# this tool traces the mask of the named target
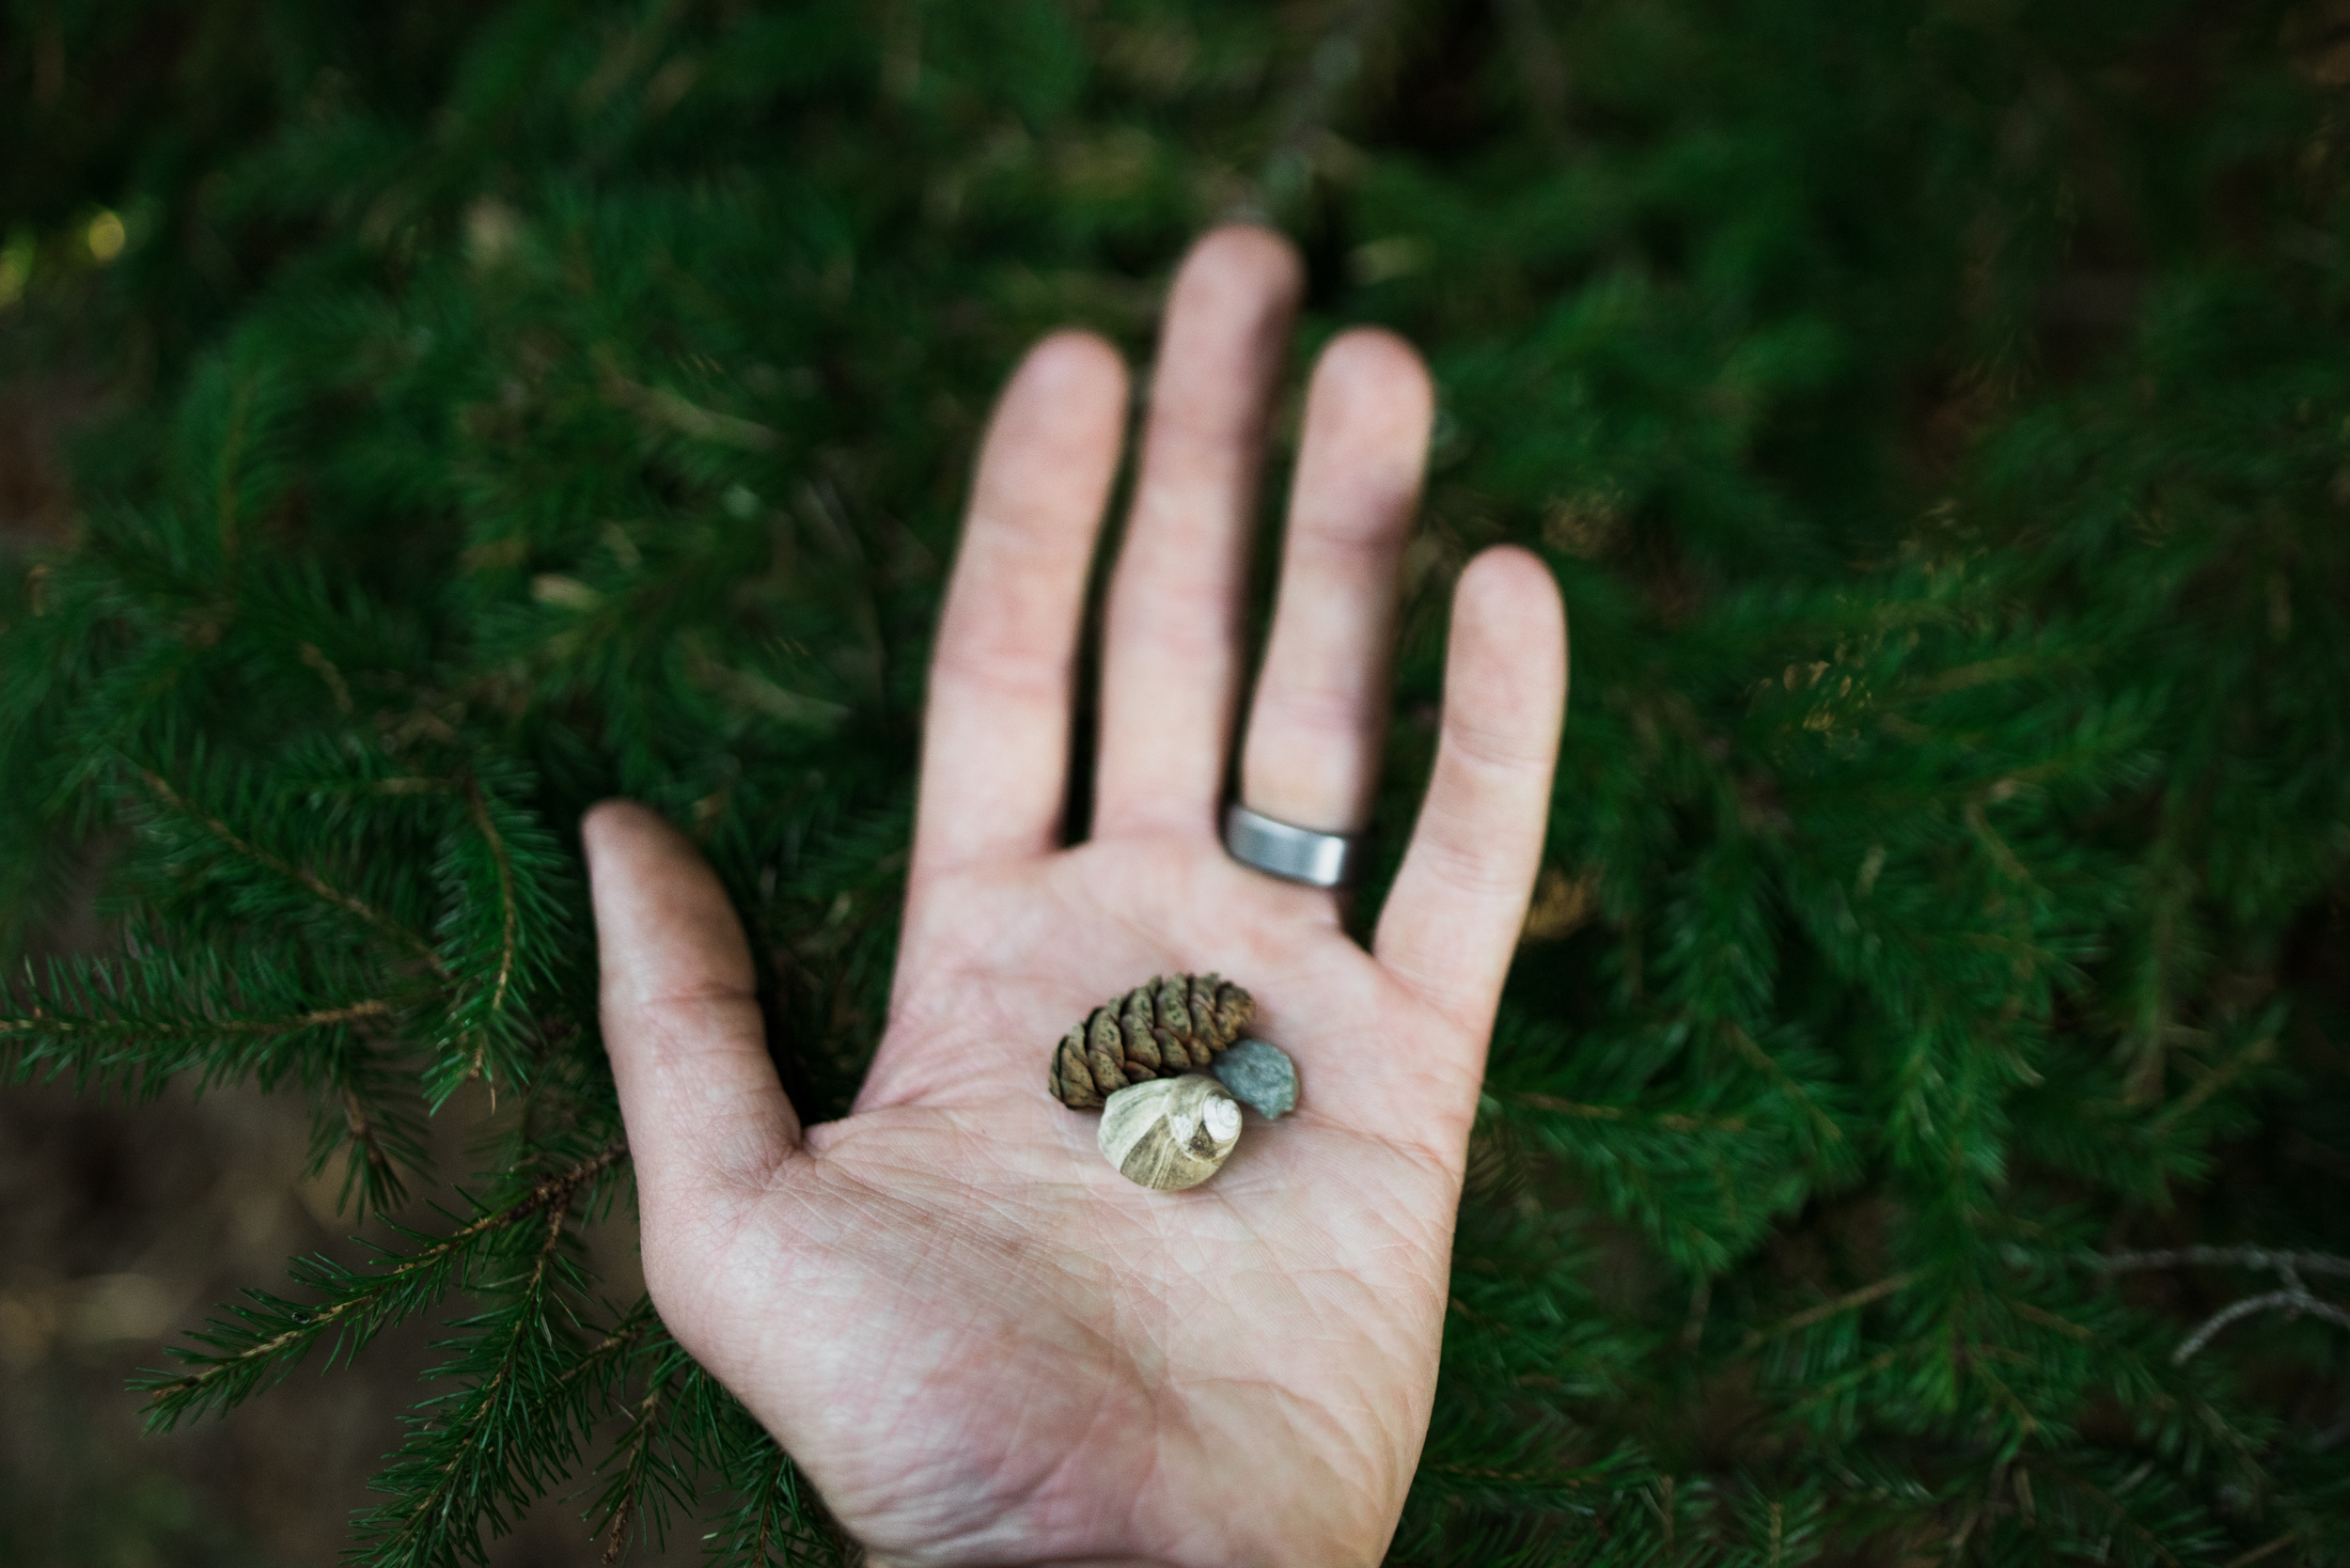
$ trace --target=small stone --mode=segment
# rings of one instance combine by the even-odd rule
[[[1236,1098],[1269,1119],[1277,1119],[1293,1109],[1297,1099],[1297,1074],[1292,1058],[1280,1048],[1259,1039],[1244,1038],[1215,1058],[1210,1070]]]

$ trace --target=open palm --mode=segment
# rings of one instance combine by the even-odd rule
[[[1433,1398],[1454,1214],[1495,1002],[1538,860],[1565,682],[1563,620],[1547,573],[1522,553],[1493,551],[1462,574],[1435,777],[1371,953],[1344,933],[1332,894],[1277,882],[1227,857],[1214,823],[1240,686],[1244,565],[1264,423],[1298,286],[1294,257],[1265,232],[1234,227],[1204,239],[1180,274],[1167,314],[1133,516],[1108,604],[1093,837],[1059,846],[1075,656],[1088,566],[1118,463],[1128,396],[1115,352],[1083,334],[1048,338],[1014,374],[988,432],[934,663],[904,936],[887,1030],[852,1116],[803,1131],[767,1060],[743,934],[715,880],[688,844],[641,808],[606,804],[586,824],[604,976],[604,1024],[638,1174],[647,1280],[666,1325],[783,1442],[880,1563],[1373,1563],[1385,1550],[1421,1445]],[[1243,755],[1243,795],[1267,816],[1333,832],[1360,826],[1379,752],[1398,560],[1420,478],[1431,400],[1416,356],[1390,336],[1355,332],[1325,351],[1311,385],[1276,619]],[[1165,1194],[1127,1184],[1094,1149],[1097,1117],[1062,1108],[1043,1088],[1051,1044],[1091,1006],[1156,974],[1217,969],[1256,995],[1259,1033],[1294,1055],[1303,1090],[1292,1118],[1250,1121],[1228,1165],[1202,1187]]]

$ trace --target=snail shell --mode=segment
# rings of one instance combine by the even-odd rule
[[[1190,1074],[1135,1084],[1107,1097],[1097,1139],[1104,1155],[1129,1180],[1156,1190],[1181,1190],[1203,1182],[1220,1168],[1238,1141],[1241,1126],[1241,1108],[1222,1084],[1205,1074]]]

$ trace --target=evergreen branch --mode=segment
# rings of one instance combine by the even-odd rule
[[[2043,1460],[2018,1458],[2015,1463],[2020,1466],[2028,1464],[2061,1480],[2106,1509],[2113,1519],[2127,1527],[2161,1560],[2176,1568],[2179,1560],[2152,1531],[2132,1515],[2121,1501],[2104,1489],[2067,1468]]]
[[[1825,1146],[1844,1144],[1844,1134],[1834,1120],[1786,1069],[1746,1032],[1734,1020],[1720,1019],[1720,1027],[1739,1056],[1778,1085],[1811,1121]]]
[[[1654,1474],[1645,1455],[1629,1442],[1620,1442],[1595,1461],[1576,1463],[1568,1456],[1584,1447],[1584,1436],[1553,1415],[1529,1419],[1522,1409],[1503,1416],[1477,1414],[1457,1406],[1440,1412],[1431,1428],[1421,1460],[1412,1479],[1412,1492],[1424,1504],[1438,1498],[1464,1499],[1512,1508],[1588,1513],[1605,1497],[1621,1497]]]
[[[339,669],[315,643],[304,642],[299,645],[298,653],[303,663],[317,672],[326,685],[338,712],[346,716],[353,713],[353,699],[349,684]]]
[[[627,1152],[624,1142],[615,1141],[581,1164],[538,1184],[529,1195],[497,1213],[479,1217],[438,1245],[440,1252],[462,1247],[480,1236],[506,1229],[551,1207],[567,1207],[572,1195],[617,1164]]]
[[[663,426],[690,438],[758,452],[775,450],[782,441],[777,431],[759,422],[709,410],[668,389],[636,383],[621,375],[607,353],[602,355],[601,371],[604,394],[613,403],[631,412],[650,423]]]
[[[1644,1112],[1633,1107],[1575,1102],[1533,1091],[1496,1095],[1506,1103],[1515,1103],[1528,1108],[1588,1120],[1650,1124],[1679,1132],[1713,1131],[1732,1133],[1745,1131],[1747,1125],[1744,1119],[1702,1117],[1678,1113]]]
[[[233,566],[239,555],[237,503],[238,468],[242,460],[254,388],[252,377],[239,377],[232,398],[221,451],[215,500],[217,536],[223,558]]]
[[[623,1158],[626,1145],[616,1142],[576,1167],[542,1181],[516,1203],[480,1215],[453,1233],[410,1255],[384,1255],[385,1270],[365,1275],[319,1262],[296,1277],[337,1296],[323,1307],[305,1307],[259,1293],[250,1293],[257,1307],[230,1308],[243,1325],[219,1325],[197,1339],[226,1353],[217,1355],[175,1350],[174,1355],[199,1369],[176,1378],[149,1378],[133,1385],[149,1397],[149,1429],[166,1432],[186,1417],[224,1409],[243,1400],[267,1376],[291,1370],[324,1336],[334,1335],[338,1359],[354,1356],[384,1328],[439,1299],[462,1280],[462,1263],[476,1246],[551,1210],[562,1215],[575,1194]]]
[[[2012,848],[1991,824],[1982,799],[1974,798],[1966,802],[1963,814],[1968,826],[2008,879],[2021,888],[2039,892],[2039,885]]]
[[[410,1130],[389,1125],[370,1111],[355,1086],[347,1081],[340,1086],[342,1134],[356,1155],[346,1168],[346,1176],[338,1200],[338,1209],[349,1203],[354,1184],[360,1190],[363,1206],[380,1214],[398,1207],[405,1200],[405,1187],[400,1179],[393,1143],[399,1144],[398,1156],[413,1167],[422,1166],[425,1158]],[[323,1127],[313,1156],[319,1167],[333,1151],[328,1127]]]
[[[1803,1411],[1825,1403],[1870,1378],[1887,1370],[1919,1347],[1913,1342],[1888,1347],[1860,1365],[1824,1384],[1813,1387],[1789,1407],[1791,1413]]]
[[[1995,1471],[1990,1484],[1967,1510],[1955,1531],[1950,1534],[1943,1548],[1945,1558],[1954,1564],[1959,1560],[1966,1543],[1991,1504],[2000,1480],[2000,1472]]]
[[[822,1560],[843,1565],[862,1560],[862,1551],[835,1525],[812,1493],[804,1497],[798,1469],[787,1452],[735,1400],[697,1366],[688,1364],[675,1403],[695,1413],[683,1433],[698,1464],[716,1471],[736,1499],[704,1538],[712,1568],[768,1568],[779,1551],[791,1564]]]
[[[1592,1484],[1592,1477],[1586,1473],[1517,1470],[1439,1462],[1423,1466],[1422,1469],[1430,1473],[1466,1480],[1496,1482],[1545,1489],[1579,1490]]]
[[[511,864],[504,842],[490,818],[477,782],[468,777],[465,787],[469,815],[488,846],[495,867],[500,904],[500,943],[497,968],[488,1009],[493,1018],[501,1014],[514,968],[518,917]],[[479,1075],[487,1048],[486,1035],[476,1052],[472,1069],[474,1075]]]
[[[395,1018],[432,997],[429,993],[386,996],[279,1011],[310,991],[334,987],[348,977],[308,966],[280,967],[264,955],[245,956],[233,969],[210,952],[189,964],[163,950],[126,965],[58,961],[14,1016],[0,1016],[0,1081],[69,1077],[77,1087],[118,1082],[133,1096],[152,1096],[179,1075],[194,1073],[204,1086],[252,1080],[267,1091],[290,1079],[318,1097],[319,1111],[307,1171],[317,1171],[335,1149],[347,1143],[352,1152],[342,1198],[358,1185],[364,1207],[380,1211],[401,1200],[397,1164],[421,1169],[429,1161],[412,1131],[389,1106],[401,1093],[372,1043]]]
[[[608,1567],[619,1562],[627,1543],[629,1529],[638,1513],[653,1450],[653,1441],[662,1427],[659,1419],[674,1372],[666,1372],[657,1377],[632,1415],[632,1427],[621,1448],[624,1460],[604,1521],[598,1531],[608,1538],[601,1560]]]
[[[1995,657],[1921,677],[1908,683],[1905,695],[1914,698],[1933,698],[1982,684],[2016,679],[2046,667],[2046,659],[2035,654]]]
[[[562,1373],[550,1389],[550,1394],[559,1394],[579,1379],[596,1371],[632,1348],[650,1332],[661,1326],[648,1295],[641,1295],[605,1338]]]
[[[149,769],[132,764],[150,791],[169,808],[198,825],[237,855],[305,887],[322,901],[348,913],[377,931],[400,942],[427,963],[437,976],[448,973],[431,943],[400,922],[352,895],[331,886],[310,870],[294,865],[247,840],[220,820],[183,797],[164,779]]]
[[[588,1513],[603,1515],[592,1534],[610,1530],[612,1560],[623,1546],[632,1525],[657,1539],[664,1533],[664,1500],[690,1504],[694,1491],[690,1474],[674,1461],[656,1466],[653,1444],[687,1403],[666,1397],[681,1374],[691,1378],[698,1369],[664,1332],[648,1296],[640,1295],[604,1338],[533,1395],[540,1408],[566,1417],[584,1435],[603,1413],[591,1384],[601,1390],[650,1332],[656,1336],[648,1355],[652,1366],[646,1395],[639,1403],[618,1454],[622,1460],[622,1472],[606,1483]]]
[[[1770,1328],[1752,1330],[1741,1343],[1741,1352],[1750,1351],[1770,1340],[1780,1338],[1842,1313],[1866,1306],[1906,1288],[1919,1278],[1920,1271],[1909,1270],[1882,1279],[1795,1314]]]
[[[2041,1423],[2019,1397],[1983,1363],[1987,1347],[1976,1347],[1971,1368],[1974,1374],[1989,1385],[2001,1403],[2006,1405],[2021,1424],[2024,1435],[2029,1435],[2039,1431]],[[2016,1356],[2027,1367],[2032,1364],[2029,1358]]]
[[[833,729],[852,712],[846,705],[789,690],[765,675],[724,665],[710,655],[702,638],[690,633],[679,639],[686,671],[695,683],[768,720],[825,733]]]
[[[1469,1323],[1495,1333],[1507,1336],[1512,1332],[1511,1325],[1501,1320],[1492,1317],[1470,1307],[1456,1294],[1448,1295],[1449,1309]]]
[[[325,1027],[390,1014],[397,1007],[390,999],[373,998],[282,1018],[245,1018],[154,1020],[52,1017],[38,1011],[29,1017],[0,1019],[0,1035],[10,1034],[146,1038],[164,1037],[210,1038],[231,1035],[271,1035]]]
[[[494,1525],[503,1525],[499,1503],[536,1489],[542,1456],[513,1443],[490,1440],[502,1417],[527,1413],[528,1405],[506,1391],[516,1383],[528,1348],[546,1337],[552,1277],[569,1216],[565,1207],[547,1210],[545,1229],[513,1303],[501,1313],[507,1320],[489,1375],[454,1397],[462,1413],[454,1422],[412,1438],[405,1463],[395,1463],[382,1482],[405,1506],[395,1528],[381,1538],[370,1555],[377,1562],[432,1568],[451,1556],[449,1535],[457,1529],[467,1542],[477,1539],[479,1514],[489,1512]],[[364,1531],[386,1522],[387,1508],[361,1525]],[[431,1478],[419,1486],[415,1470],[420,1466]]]
[[[2273,1035],[2264,1034],[2245,1044],[2200,1078],[2184,1094],[2165,1106],[2147,1127],[2148,1135],[2158,1137],[2182,1119],[2201,1105],[2245,1071],[2268,1060],[2274,1056],[2277,1043]]]
[[[2300,1539],[2302,1532],[2295,1529],[2230,1560],[2223,1568],[2247,1568],[2270,1557]]]
[[[571,911],[561,896],[573,869],[536,813],[517,801],[535,786],[525,769],[492,759],[464,777],[465,822],[446,834],[434,871],[443,887],[442,953],[459,982],[457,999],[438,1024],[424,1078],[427,1100],[437,1106],[466,1081],[525,1083],[535,1068],[529,1050],[539,1011],[535,1000],[556,983],[556,966],[576,951],[568,939]]]
[[[2019,1315],[2075,1340],[2086,1342],[2095,1338],[2094,1332],[2084,1325],[2022,1299],[2002,1295],[1999,1299]]]
[[[788,1455],[777,1443],[768,1462],[758,1512],[756,1544],[753,1560],[763,1568],[770,1559],[776,1522],[772,1499],[782,1497],[790,1482],[791,1468]]]
[[[356,978],[277,965],[262,954],[245,958],[233,968],[210,952],[188,964],[166,950],[127,965],[102,965],[85,961],[58,962],[11,1015],[0,1016],[0,1074],[19,1079],[70,1074],[77,1084],[133,1077],[149,1093],[179,1074],[198,1069],[206,1085],[254,1077],[267,1090],[290,1072],[307,1086],[344,1079],[345,1033],[352,1026],[390,1018],[428,998],[429,993],[383,995],[323,1006],[298,1007],[305,993]]]

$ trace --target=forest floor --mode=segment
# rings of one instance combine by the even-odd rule
[[[293,1568],[335,1562],[351,1541],[351,1514],[369,1505],[368,1479],[401,1438],[400,1413],[431,1391],[419,1377],[435,1360],[436,1324],[426,1320],[385,1334],[349,1369],[311,1362],[227,1418],[148,1437],[126,1381],[141,1370],[170,1366],[166,1351],[244,1287],[286,1289],[285,1262],[294,1253],[321,1252],[356,1264],[365,1257],[335,1213],[336,1179],[304,1177],[309,1120],[298,1099],[238,1088],[196,1096],[178,1089],[145,1105],[77,1095],[66,1084],[0,1089],[0,1559],[15,1568]],[[589,1498],[550,1497],[490,1554],[495,1568],[552,1568],[603,1560],[582,1513]],[[599,1228],[590,1242],[610,1295],[626,1301],[638,1290],[633,1219],[624,1213]],[[699,1561],[697,1529],[680,1520],[665,1553],[634,1549],[625,1560],[642,1566]],[[435,1138],[458,1158],[481,1108],[469,1103],[445,1110]],[[420,1199],[406,1218],[430,1223]]]

